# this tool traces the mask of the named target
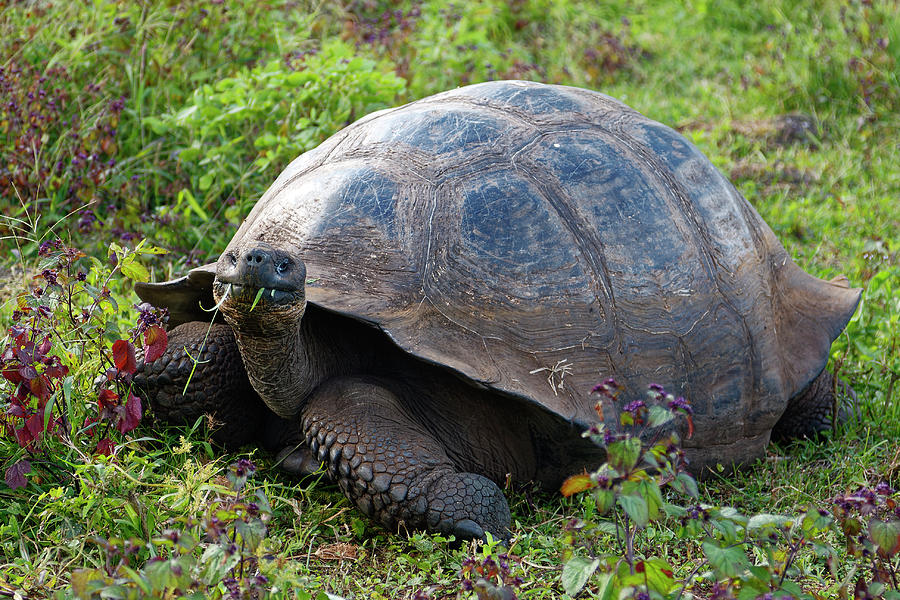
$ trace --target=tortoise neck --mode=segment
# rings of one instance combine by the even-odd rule
[[[334,367],[333,352],[327,347],[327,343],[320,336],[312,332],[314,325],[306,318],[302,318],[292,327],[281,327],[278,331],[234,328],[236,339],[250,382],[267,406],[280,417],[289,419],[296,418],[304,407],[308,395],[323,381],[327,378]]]

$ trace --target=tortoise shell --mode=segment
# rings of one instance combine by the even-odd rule
[[[855,310],[860,291],[809,276],[795,264],[756,211],[690,142],[673,130],[598,92],[510,80],[468,86],[367,116],[293,161],[262,197],[234,237],[260,240],[299,253],[307,266],[307,301],[377,326],[410,355],[451,369],[474,383],[535,403],[583,427],[597,420],[589,390],[599,380],[613,376],[624,388],[623,399],[641,397],[651,381],[687,398],[694,407],[695,434],[685,445],[694,463],[741,461],[760,455],[787,403],[825,367],[831,344]]]

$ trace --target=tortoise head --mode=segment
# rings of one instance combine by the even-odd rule
[[[259,241],[248,241],[228,248],[220,257],[216,265],[216,275],[213,287],[214,296],[227,321],[238,331],[270,335],[295,330],[304,313],[306,304],[305,291],[306,268],[300,257]]]

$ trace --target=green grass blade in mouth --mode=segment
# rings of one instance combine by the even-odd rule
[[[209,309],[206,309],[200,306],[201,310],[208,312],[216,312],[221,306],[230,294],[232,290],[232,284],[228,282],[225,292],[222,297],[216,305]]]
[[[258,291],[251,306],[250,310],[252,313],[252,311],[255,307],[264,293],[265,289],[261,287]],[[274,290],[273,288],[273,292],[274,294]]]

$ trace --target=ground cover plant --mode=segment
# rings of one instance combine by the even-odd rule
[[[812,596],[888,597],[897,590],[897,548],[890,547],[900,476],[900,267],[897,260],[900,232],[900,5],[895,1],[828,0],[815,4],[778,0],[759,7],[724,1],[602,3],[565,1],[267,3],[202,1],[70,3],[0,2],[0,238],[3,435],[0,453],[0,597],[90,597],[102,588],[108,597],[268,597],[501,598],[612,597],[613,588],[633,597],[677,596],[681,587],[666,585],[699,575],[683,593],[701,597]],[[566,499],[525,488],[510,492],[515,532],[510,546],[453,547],[437,535],[385,532],[367,522],[323,479],[295,481],[273,470],[270,455],[226,454],[208,443],[206,422],[183,428],[161,427],[131,399],[127,378],[134,351],[155,352],[161,343],[156,313],[137,307],[131,281],[166,278],[218,253],[257,197],[291,157],[368,112],[460,85],[502,76],[598,88],[684,133],[736,184],[805,270],[827,279],[842,273],[867,291],[857,315],[833,347],[830,368],[852,383],[860,399],[859,415],[823,439],[770,447],[767,458],[732,476],[716,475],[674,490],[637,462],[628,470],[641,494],[621,483],[612,506],[594,487]],[[639,508],[659,493],[667,509]],[[646,586],[628,578],[643,565]]]

